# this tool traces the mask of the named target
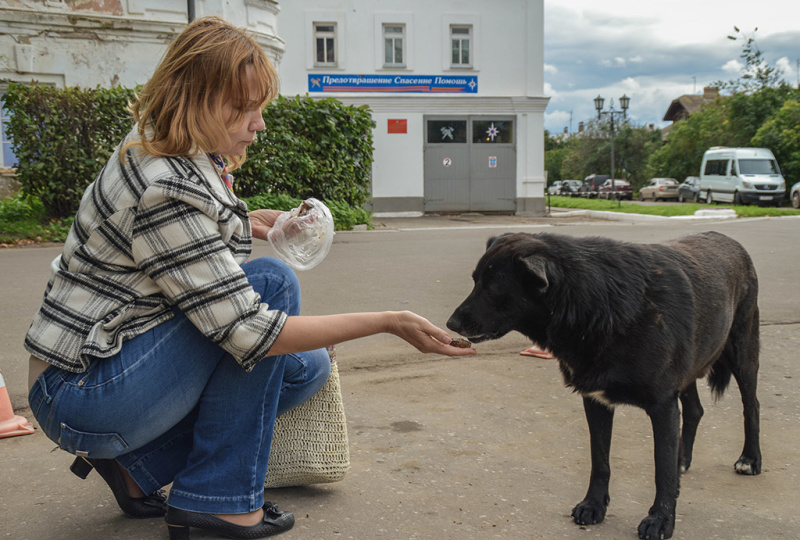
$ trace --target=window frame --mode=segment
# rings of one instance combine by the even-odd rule
[[[0,85],[0,169],[15,169],[18,164],[18,160],[11,146],[12,142],[7,136],[6,128],[10,115],[6,114],[6,109],[2,102],[2,98],[8,89],[8,84],[4,83]],[[14,161],[11,165],[6,163],[6,148],[14,156]]]
[[[449,24],[449,31],[450,55],[450,68],[460,69],[472,68],[474,51],[473,38],[474,29],[472,25],[468,24]],[[467,62],[460,61],[456,62],[454,60],[456,41],[459,45],[458,52],[458,60],[463,60],[464,50],[463,44],[466,43]],[[455,32],[458,30],[466,30],[466,32]]]
[[[383,53],[383,59],[382,68],[405,68],[407,65],[407,56],[406,51],[407,47],[406,30],[406,24],[401,22],[381,22],[382,40],[384,46]],[[388,62],[386,57],[388,52],[386,48],[390,39],[392,42],[391,53],[393,62]],[[395,56],[396,50],[396,44],[399,40],[400,46],[400,52],[401,58],[398,63]],[[391,27],[397,27],[401,29],[401,33],[388,33],[387,29]]]
[[[373,66],[376,72],[389,71],[401,71],[406,72],[413,71],[415,67],[414,14],[410,12],[386,11],[378,11],[374,13],[372,39],[374,50]],[[384,41],[384,25],[393,26],[404,26],[403,65],[389,65],[385,64]]]
[[[482,19],[480,15],[472,13],[444,13],[440,19],[441,59],[441,68],[443,72],[478,73],[481,69],[481,25]],[[470,42],[470,64],[461,64],[453,65],[452,60],[452,41],[451,32],[453,27],[471,27]]]
[[[312,30],[313,38],[312,51],[314,67],[323,68],[338,67],[339,63],[339,51],[340,47],[339,38],[339,30],[337,21],[314,21]],[[324,40],[324,55],[327,60],[320,61],[318,57],[319,47],[320,40]],[[333,60],[327,61],[328,53],[328,41],[331,41]],[[333,31],[319,30],[321,26],[331,26]]]

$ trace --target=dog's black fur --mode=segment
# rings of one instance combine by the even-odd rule
[[[491,239],[473,274],[474,289],[448,320],[447,327],[476,343],[518,331],[555,354],[566,384],[582,395],[590,432],[592,467],[588,493],[572,512],[576,524],[593,524],[603,521],[609,501],[609,453],[615,404],[627,404],[643,408],[651,419],[654,436],[656,498],[648,516],[639,524],[639,538],[669,538],[673,533],[680,469],[690,467],[695,434],[703,412],[695,382],[706,375],[715,397],[721,397],[733,375],[740,388],[744,409],[745,448],[734,469],[741,474],[760,474],[759,405],[756,395],[759,347],[758,279],[750,258],[742,245],[724,235],[711,232],[687,236],[665,244],[631,244],[600,238],[578,238],[549,234],[509,234]]]

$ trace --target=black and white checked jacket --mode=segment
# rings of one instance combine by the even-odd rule
[[[287,319],[285,313],[270,309],[250,286],[240,265],[248,259],[253,245],[247,207],[227,189],[208,156],[156,158],[135,147],[128,151],[124,164],[118,159],[123,142],[85,193],[61,255],[55,259],[41,306],[25,338],[25,348],[34,356],[68,371],[83,373],[92,361],[117,354],[124,341],[140,334],[173,317],[172,306],[178,306],[204,335],[230,353],[248,372],[265,357]],[[138,137],[135,127],[127,137]]]

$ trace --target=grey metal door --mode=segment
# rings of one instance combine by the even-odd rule
[[[440,211],[516,211],[516,151],[515,116],[475,116],[425,116],[424,175],[424,208],[425,212]]]
[[[467,117],[426,117],[424,122],[425,128],[424,163],[424,211],[470,211],[470,165],[468,141],[468,131],[469,123]]]
[[[515,128],[514,117],[479,117],[471,116],[470,120],[471,136],[470,154],[471,192],[471,211],[516,211],[516,167]]]

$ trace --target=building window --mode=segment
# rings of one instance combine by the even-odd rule
[[[490,120],[474,120],[472,124],[472,142],[478,144],[510,144],[514,142],[514,136],[513,121],[509,120]]]
[[[0,139],[2,142],[2,154],[0,154],[0,167],[7,168],[13,168],[17,166],[18,161],[13,151],[11,141],[8,136],[7,131],[7,124],[9,119],[9,115],[3,104],[0,115]],[[4,93],[0,91],[0,102],[2,99]]]
[[[404,67],[406,66],[404,53],[405,43],[405,24],[383,24],[384,50],[384,67]]]
[[[472,63],[471,59],[472,25],[451,25],[450,29],[451,45],[451,67],[471,67]]]
[[[337,27],[336,23],[314,23],[314,35],[316,51],[314,65],[323,67],[328,66],[337,66],[336,46],[337,36]]]
[[[467,143],[467,121],[463,120],[428,120],[427,143],[433,144]]]

